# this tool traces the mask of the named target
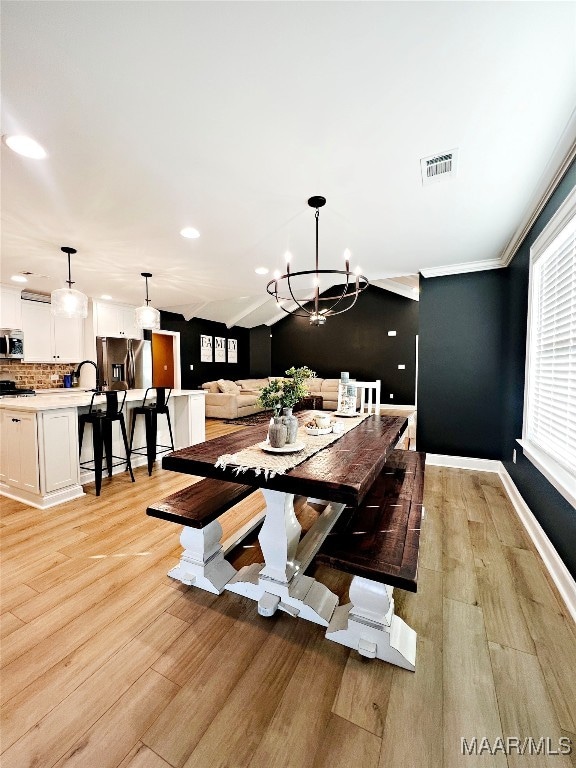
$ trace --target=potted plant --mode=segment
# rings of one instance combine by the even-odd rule
[[[267,385],[260,390],[259,403],[262,407],[273,409],[274,419],[269,431],[270,444],[274,447],[278,447],[295,442],[298,428],[297,418],[292,413],[292,409],[307,393],[305,381],[316,374],[306,366],[298,368],[292,367],[285,372],[286,378],[280,379],[274,379]],[[281,415],[284,410],[284,416]]]

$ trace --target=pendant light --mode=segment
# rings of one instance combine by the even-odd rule
[[[51,292],[51,315],[69,318],[86,318],[88,314],[88,297],[84,294],[72,288],[74,283],[71,279],[71,265],[70,258],[71,254],[77,253],[77,250],[71,247],[63,246],[60,250],[68,255],[68,260],[68,288],[57,289]]]
[[[140,274],[146,279],[146,304],[135,309],[135,318],[136,326],[141,329],[154,330],[158,330],[160,327],[160,312],[150,305],[150,301],[148,293],[148,278],[152,278],[152,273],[144,272]]]
[[[286,313],[301,317],[308,317],[311,326],[320,326],[325,324],[327,318],[340,314],[352,308],[356,302],[360,293],[367,289],[369,284],[366,277],[360,274],[359,268],[353,272],[350,269],[350,251],[344,251],[345,269],[319,269],[319,209],[327,203],[323,196],[313,196],[308,201],[308,205],[315,210],[315,269],[309,270],[291,271],[290,262],[291,255],[286,253],[286,274],[277,273],[267,286],[267,292],[276,300],[278,307]],[[293,283],[302,285],[302,277],[307,284],[303,295],[297,297]],[[331,284],[331,290],[323,291],[320,286],[323,279]],[[311,288],[308,282],[311,277],[313,282]],[[294,307],[288,309],[285,304]]]

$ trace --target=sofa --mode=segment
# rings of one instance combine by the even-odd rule
[[[234,419],[254,414],[264,410],[257,402],[260,390],[273,379],[278,377],[268,377],[266,378],[244,379],[233,381],[222,380],[206,382],[201,386],[206,392],[205,408],[207,418]],[[307,387],[310,394],[323,396],[323,410],[336,410],[337,404],[339,379],[331,379],[313,378],[308,380]]]

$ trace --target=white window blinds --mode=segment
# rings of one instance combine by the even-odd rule
[[[576,478],[576,215],[573,215],[541,253],[535,254],[532,266],[530,302],[530,326],[528,338],[527,405],[525,416],[525,438],[551,457]]]

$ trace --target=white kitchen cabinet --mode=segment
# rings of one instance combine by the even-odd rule
[[[31,493],[39,493],[37,421],[36,414],[19,411],[1,410],[0,415],[0,482],[10,487]]]
[[[101,336],[142,339],[142,334],[141,329],[137,328],[135,322],[135,307],[99,302],[94,302],[94,311],[96,336]]]
[[[24,333],[24,362],[42,362],[79,363],[83,358],[84,324],[82,318],[67,318],[51,315],[50,304],[28,301],[23,301],[22,306],[22,325]]]
[[[79,483],[78,434],[78,418],[76,409],[60,409],[41,412],[38,424],[39,430],[39,441],[41,445],[58,447],[57,449],[44,451],[40,465],[41,486],[45,494],[61,490]]]
[[[10,287],[2,286],[0,289],[0,328],[18,329],[22,329],[21,306],[21,289],[14,289]]]

